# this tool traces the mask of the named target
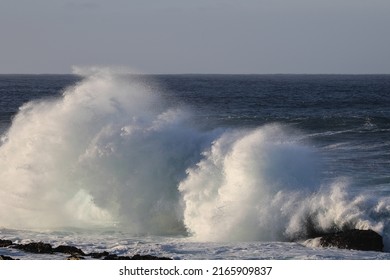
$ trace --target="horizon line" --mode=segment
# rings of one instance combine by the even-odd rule
[[[254,75],[330,75],[328,76],[335,75],[356,75],[354,76],[363,75],[390,75],[390,73],[129,73],[131,75],[177,75],[175,76],[181,75],[185,76],[186,74],[187,76],[194,75],[230,75],[249,75],[247,76]],[[81,75],[73,73],[0,73],[0,75],[32,75],[30,76],[37,75],[62,75],[81,76],[83,75]]]

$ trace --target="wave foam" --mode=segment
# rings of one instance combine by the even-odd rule
[[[0,149],[0,226],[13,228],[118,226],[130,229],[136,233],[167,234],[191,234],[195,239],[207,241],[253,241],[294,240],[308,237],[314,233],[332,231],[346,228],[373,229],[382,234],[388,245],[389,231],[390,203],[388,198],[379,198],[363,193],[352,197],[347,182],[336,178],[333,184],[325,185],[321,180],[321,163],[315,149],[303,144],[289,129],[280,125],[267,125],[253,130],[201,131],[194,127],[191,114],[183,109],[165,106],[157,92],[151,92],[148,86],[138,82],[125,75],[94,69],[83,72],[86,76],[81,82],[66,90],[61,98],[29,102],[20,108],[8,132],[4,135]]]

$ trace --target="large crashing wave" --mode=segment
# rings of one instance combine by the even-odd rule
[[[65,91],[61,98],[54,100],[33,101],[23,106],[14,119],[0,150],[0,176],[1,196],[0,226],[12,227],[94,226],[119,224],[130,228],[136,232],[147,232],[158,233],[183,229],[179,199],[180,195],[176,188],[177,182],[184,178],[186,166],[190,166],[198,160],[204,136],[186,124],[188,118],[187,113],[175,108],[164,108],[158,96],[136,81],[119,74],[115,74],[106,71],[93,71],[79,83]]]
[[[244,240],[248,241],[259,240],[299,240],[322,233],[354,228],[363,229],[372,229],[381,233],[388,234],[390,204],[388,200],[378,200],[363,194],[353,198],[348,192],[348,182],[344,179],[339,179],[330,184],[321,185],[319,173],[320,164],[317,156],[313,149],[302,145],[290,134],[286,134],[283,127],[272,125],[245,132],[241,131],[226,133],[214,142],[210,150],[205,153],[203,158],[196,166],[189,169],[187,178],[178,186],[183,195],[185,224],[200,240],[226,240],[235,241]]]
[[[189,234],[198,240],[217,241],[291,240],[308,237],[313,231],[324,232],[347,228],[374,229],[388,238],[390,205],[388,200],[362,195],[352,197],[345,182],[336,179],[332,185],[323,185],[319,178],[319,159],[314,149],[304,145],[284,126],[270,125],[251,130],[201,131],[194,126],[190,113],[183,109],[171,107],[146,85],[125,75],[96,70],[89,72],[81,82],[66,90],[61,98],[29,102],[20,108],[3,140],[0,150],[0,227],[32,228],[116,226],[137,233],[162,234]]]

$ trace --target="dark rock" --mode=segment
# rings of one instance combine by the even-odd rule
[[[23,244],[18,244],[13,246],[14,248],[28,252],[32,253],[41,254],[51,254],[53,253],[53,249],[51,245],[46,243],[40,242],[31,242],[33,243]]]
[[[0,247],[6,247],[10,246],[13,248],[25,251],[26,252],[40,254],[45,254],[62,253],[71,255],[66,260],[79,260],[84,259],[84,256],[88,256],[92,258],[98,259],[111,260],[171,260],[170,258],[162,257],[158,257],[150,255],[141,255],[137,254],[131,257],[129,256],[119,256],[115,254],[111,254],[107,251],[99,252],[94,252],[89,254],[85,254],[82,250],[74,246],[61,245],[57,247],[53,248],[51,244],[40,242],[33,242],[25,244],[13,244],[13,242],[9,240],[0,240]],[[2,255],[0,259],[13,259]]]
[[[105,252],[94,252],[87,255],[91,256],[93,258],[98,259],[102,259],[100,258],[106,257],[110,255],[107,251],[103,251]]]
[[[14,259],[13,258],[8,256],[0,255],[0,260],[16,260]]]
[[[372,230],[363,230],[354,229],[333,233],[324,234],[320,238],[320,245],[324,247],[336,247],[342,249],[348,249],[368,251],[383,251],[383,240],[381,235]]]
[[[129,256],[118,256],[115,254],[109,254],[103,259],[106,260],[171,260],[170,258],[162,257],[158,257],[150,255],[141,255],[137,254],[131,257]]]
[[[7,247],[13,244],[14,243],[10,240],[4,240],[0,239],[0,247]]]
[[[82,260],[85,258],[83,256],[77,254],[69,256],[66,260]]]
[[[53,249],[53,252],[64,253],[66,254],[77,255],[85,256],[86,254],[80,249],[74,246],[61,245]]]
[[[119,256],[115,254],[111,254],[107,255],[105,258],[104,256],[104,260],[130,260],[132,259],[128,256]]]
[[[170,258],[162,257],[158,257],[150,255],[141,255],[137,254],[135,255],[130,259],[133,260],[171,260]]]

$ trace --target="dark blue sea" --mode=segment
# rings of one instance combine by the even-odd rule
[[[80,75],[0,75],[0,239],[9,239],[21,243],[33,240],[62,244],[78,245],[86,251],[100,249],[115,253],[153,253],[179,259],[390,259],[390,75],[135,75],[104,70]],[[383,253],[319,247],[312,233],[325,233],[341,231],[348,229],[372,229],[383,237],[385,248]],[[0,253],[26,259],[45,258],[0,247]]]

